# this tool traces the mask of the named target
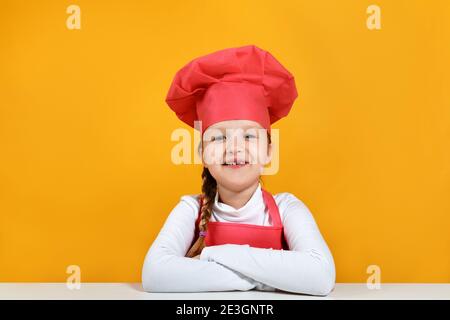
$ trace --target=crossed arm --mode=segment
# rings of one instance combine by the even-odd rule
[[[282,201],[279,206],[283,213],[284,232],[290,250],[279,250],[255,248],[248,245],[239,245],[229,244],[205,247],[198,260],[184,257],[194,236],[194,225],[198,208],[193,197],[184,196],[170,214],[156,239],[147,253],[142,271],[142,283],[145,291],[154,292],[185,292],[249,290],[254,289],[272,291],[278,290],[290,292],[317,295],[327,295],[333,290],[335,282],[335,268],[332,255],[319,230],[312,215],[306,206],[292,194],[284,193]]]

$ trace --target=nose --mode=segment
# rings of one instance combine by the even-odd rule
[[[227,161],[234,161],[236,162],[244,157],[245,145],[245,143],[239,142],[239,139],[235,138],[227,140],[226,147],[226,157]]]
[[[243,152],[245,148],[245,141],[242,139],[237,138],[239,137],[234,137],[230,139],[227,139],[226,144],[226,149],[227,153],[233,153]]]

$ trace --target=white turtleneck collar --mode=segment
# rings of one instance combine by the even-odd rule
[[[261,184],[259,183],[255,191],[251,197],[244,206],[238,209],[224,203],[218,201],[219,195],[217,191],[216,194],[213,207],[212,217],[211,221],[244,223],[248,224],[267,225],[268,223],[267,219],[268,213],[264,202],[262,193]]]

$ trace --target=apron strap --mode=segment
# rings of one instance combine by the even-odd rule
[[[262,188],[262,192],[265,204],[268,208],[270,216],[272,220],[273,226],[278,227],[282,227],[282,225],[278,207],[271,193],[263,189]]]

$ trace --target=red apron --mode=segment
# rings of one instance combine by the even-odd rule
[[[264,202],[267,208],[271,218],[272,226],[266,226],[228,222],[208,221],[208,230],[205,239],[205,245],[210,246],[226,244],[247,244],[252,247],[290,250],[284,236],[283,227],[279,213],[278,207],[272,195],[263,189],[262,191]],[[200,212],[202,204],[202,197],[200,197],[200,207],[195,225],[195,236],[192,244],[197,240],[199,232]]]

